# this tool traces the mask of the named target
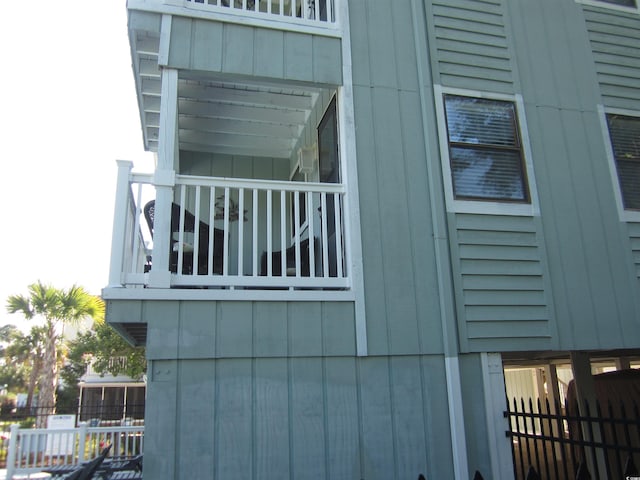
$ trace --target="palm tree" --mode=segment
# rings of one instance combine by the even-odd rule
[[[0,329],[0,339],[9,343],[3,352],[6,361],[9,362],[26,366],[29,370],[28,391],[26,403],[26,407],[27,411],[31,411],[32,403],[37,382],[41,374],[45,343],[46,336],[47,332],[45,327],[41,326],[33,326],[28,334],[24,335],[21,331],[11,325],[6,326],[14,328],[5,332]]]
[[[46,414],[55,414],[56,392],[56,387],[58,379],[57,341],[62,332],[63,324],[74,324],[85,318],[90,317],[98,321],[102,321],[104,314],[104,302],[98,297],[91,295],[82,288],[75,285],[67,290],[57,289],[49,285],[38,282],[28,286],[29,296],[13,295],[8,297],[6,306],[9,313],[22,313],[27,320],[38,317],[43,319],[46,333],[45,346],[39,385],[38,403],[41,415],[38,416],[37,427],[46,427]]]

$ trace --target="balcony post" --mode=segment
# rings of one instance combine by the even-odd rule
[[[171,274],[169,270],[169,258],[171,246],[171,206],[173,199],[175,180],[175,171],[178,161],[178,73],[176,69],[162,68],[162,79],[160,113],[160,122],[158,142],[158,161],[153,183],[156,189],[156,195],[154,215],[153,252],[153,259],[148,286],[154,288],[170,288]]]
[[[130,186],[129,179],[133,164],[129,161],[117,160],[118,168],[114,214],[112,234],[112,249],[110,265],[109,282],[109,288],[113,288],[122,287],[122,272],[124,257],[125,241],[127,218],[127,210],[129,203]]]

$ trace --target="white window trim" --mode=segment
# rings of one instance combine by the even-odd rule
[[[434,85],[434,89],[442,169],[446,203],[448,212],[521,216],[539,216],[540,212],[529,139],[522,95],[508,95],[453,88]],[[450,94],[483,99],[509,101],[514,103],[519,127],[526,179],[529,192],[530,203],[516,203],[495,201],[473,200],[461,200],[455,199],[453,191],[453,179],[450,164],[448,137],[443,99],[445,94]]]
[[[622,192],[620,186],[618,173],[606,116],[608,114],[615,114],[633,117],[640,119],[640,112],[631,110],[611,108],[604,107],[603,105],[598,105],[598,110],[605,147],[606,154],[610,172],[610,177],[612,182],[619,219],[623,222],[640,222],[640,211],[628,210],[624,208]]]
[[[638,14],[640,13],[640,2],[636,1],[637,4],[636,7],[630,7],[608,3],[603,1],[593,0],[575,0],[577,3],[590,6],[623,12],[627,13]]]

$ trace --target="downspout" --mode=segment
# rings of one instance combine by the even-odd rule
[[[433,100],[425,90],[426,85],[432,83],[432,75],[430,67],[430,58],[427,47],[426,24],[426,15],[419,17],[424,19],[425,37],[420,39],[418,17],[420,11],[416,0],[411,0],[414,43],[417,59],[418,90],[422,120],[424,145],[427,161],[428,183],[434,244],[434,250],[438,287],[445,360],[445,371],[454,472],[454,478],[461,480],[468,478],[469,473],[459,365],[455,304],[452,291],[452,281],[446,216],[442,189],[436,179],[442,177],[439,169],[440,161],[429,161],[431,145],[438,145],[438,141],[430,142],[432,136],[427,125],[429,119],[427,102]]]

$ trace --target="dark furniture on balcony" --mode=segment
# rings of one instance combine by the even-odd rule
[[[301,276],[309,277],[310,275],[309,240],[308,238],[300,241],[300,264]],[[295,276],[296,272],[295,255],[295,244],[285,250],[286,260],[286,270],[285,275],[291,276]],[[282,251],[276,251],[272,253],[272,276],[282,276]],[[263,252],[261,256],[261,265],[260,276],[267,276],[267,252]],[[318,253],[318,240],[314,238],[314,250]]]
[[[181,214],[179,205],[172,203],[171,215],[170,242],[171,249],[170,251],[169,270],[174,273],[178,272],[179,243],[177,237],[179,233]],[[198,244],[197,274],[206,276],[208,267],[209,239],[210,226],[202,221],[198,221],[198,233],[199,237]],[[223,268],[224,231],[214,227],[213,270],[210,274],[222,274]],[[182,274],[193,274],[193,245],[183,244]],[[152,236],[154,235],[154,228],[155,200],[150,200],[143,209],[145,218]],[[196,223],[195,216],[185,208],[184,215],[184,232],[195,233]]]

